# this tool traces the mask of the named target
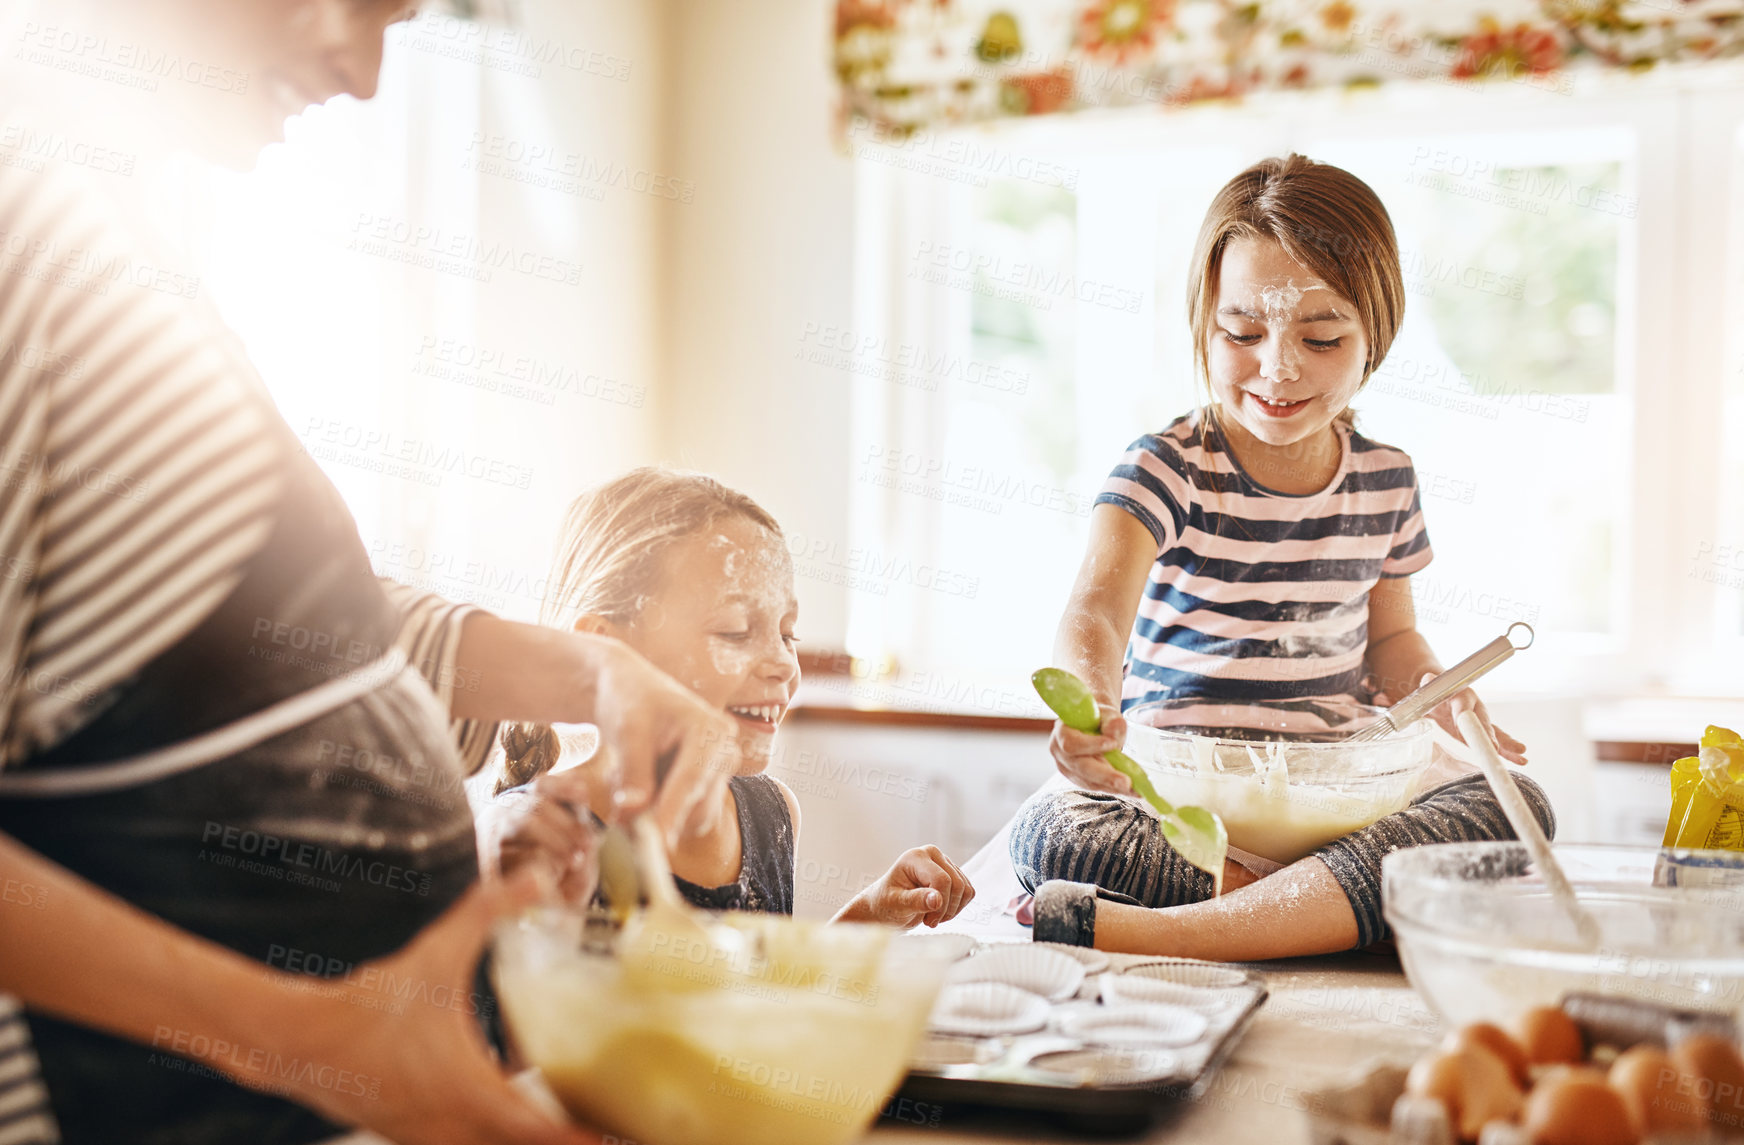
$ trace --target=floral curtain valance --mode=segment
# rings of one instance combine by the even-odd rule
[[[1507,79],[1564,90],[1573,65],[1642,69],[1664,62],[1720,59],[1744,52],[1744,0],[1267,0],[837,0],[834,57],[847,116],[869,120],[895,135],[947,124],[1094,107],[1179,104],[1281,89],[1372,85],[1406,79]]]

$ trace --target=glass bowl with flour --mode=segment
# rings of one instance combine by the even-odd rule
[[[1366,826],[1406,805],[1435,754],[1429,721],[1421,721],[1388,738],[1362,743],[1340,743],[1379,718],[1385,710],[1360,704],[1347,696],[1242,702],[1172,699],[1138,705],[1124,713],[1128,724],[1125,751],[1146,771],[1162,797],[1173,803],[1208,807],[1224,820],[1231,846],[1283,865],[1301,858],[1324,844]]]

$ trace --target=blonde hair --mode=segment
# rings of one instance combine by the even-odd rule
[[[540,624],[569,631],[582,616],[597,615],[620,625],[633,621],[660,585],[665,562],[674,545],[728,518],[742,517],[768,530],[778,539],[783,535],[775,519],[751,498],[705,475],[643,466],[584,492],[570,505],[541,605]],[[497,793],[530,781],[554,765],[562,748],[554,729],[544,724],[508,723],[499,736],[505,753],[504,771],[495,788]]]
[[[1405,294],[1396,236],[1384,204],[1366,183],[1343,169],[1294,154],[1262,160],[1231,179],[1214,197],[1198,235],[1190,271],[1188,309],[1198,379],[1209,391],[1208,349],[1216,306],[1221,259],[1232,239],[1267,239],[1277,243],[1285,253],[1354,305],[1368,345],[1363,385],[1388,352],[1404,316]],[[1354,413],[1348,405],[1337,417],[1346,425],[1354,424]],[[1206,413],[1215,421],[1209,400]]]

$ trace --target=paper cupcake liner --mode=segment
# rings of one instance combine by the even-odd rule
[[[1034,944],[1003,944],[989,947],[974,957],[952,966],[947,981],[954,983],[997,983],[1017,988],[1051,1001],[1058,1001],[1072,997],[1077,993],[1087,975],[1084,964],[1074,957]]]
[[[976,1037],[988,1037],[1032,1032],[1046,1026],[1050,1007],[1046,999],[1013,986],[996,982],[973,982],[946,986],[940,993],[932,1011],[929,1026],[936,1033]]]
[[[1039,942],[1032,945],[1040,948],[1056,951],[1076,959],[1084,965],[1086,974],[1093,975],[1107,971],[1111,964],[1111,958],[1107,953],[1092,948],[1052,942]]]
[[[1128,967],[1121,973],[1172,982],[1187,986],[1217,988],[1239,987],[1247,984],[1246,974],[1218,964],[1185,959],[1161,959],[1138,963]]]
[[[1193,986],[1166,979],[1134,974],[1106,973],[1099,976],[1097,993],[1105,1003],[1147,1003],[1185,1006],[1202,1012],[1213,1013],[1239,1007],[1250,1001],[1253,992],[1249,988]]]
[[[1210,1023],[1203,1013],[1185,1007],[1150,1003],[1128,1003],[1111,1005],[1088,1004],[1056,1010],[1055,1026],[1062,1034],[1093,1045],[1110,1046],[1185,1046],[1204,1036]]]

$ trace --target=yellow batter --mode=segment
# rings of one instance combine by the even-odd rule
[[[1165,798],[1178,803],[1192,802],[1214,809],[1224,821],[1231,846],[1285,865],[1304,857],[1321,846],[1367,826],[1405,805],[1404,799],[1379,803],[1320,789],[1265,784],[1253,775],[1169,776],[1153,773],[1153,781]]]
[[[857,1138],[896,1088],[938,986],[943,965],[894,963],[884,956],[889,933],[875,927],[822,927],[769,916],[748,916],[710,929],[715,940],[702,948],[667,941],[666,934],[626,929],[618,959],[570,952],[550,959],[516,945],[512,934],[500,947],[497,977],[513,1040],[577,1119],[612,1133],[654,1145],[834,1145]]]

